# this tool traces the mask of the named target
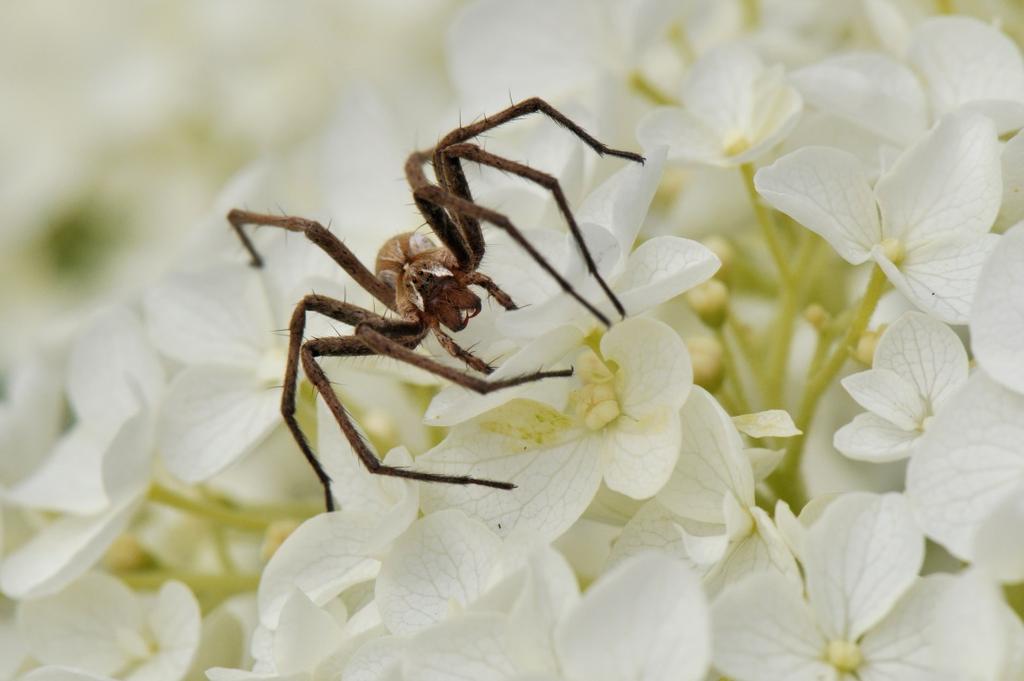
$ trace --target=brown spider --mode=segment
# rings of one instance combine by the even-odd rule
[[[513,301],[492,279],[477,270],[486,249],[480,223],[486,222],[507,232],[548,274],[607,327],[610,321],[567,282],[504,215],[474,202],[460,161],[466,160],[514,174],[550,190],[589,269],[621,316],[625,309],[598,272],[556,177],[488,152],[466,141],[518,117],[539,111],[580,138],[596,152],[643,163],[642,155],[608,148],[540,98],[531,98],[513,105],[494,116],[451,131],[434,148],[410,154],[404,170],[418,208],[441,245],[420,234],[404,233],[387,240],[377,256],[375,273],[371,273],[340,240],[318,222],[297,217],[262,214],[235,209],[226,216],[257,267],[263,263],[242,227],[247,224],[272,226],[302,233],[339,264],[359,285],[398,316],[391,319],[349,303],[316,294],[307,295],[296,305],[289,326],[290,337],[281,406],[284,420],[324,489],[327,511],[334,508],[329,479],[296,421],[297,370],[300,361],[307,377],[323,399],[361,461],[371,473],[427,481],[514,489],[512,483],[440,474],[384,465],[361,436],[316,359],[320,357],[381,355],[412,364],[481,394],[545,378],[571,376],[572,370],[537,372],[490,382],[470,371],[457,370],[414,351],[430,332],[447,352],[480,374],[489,374],[493,367],[460,346],[441,327],[459,332],[481,310],[481,300],[469,287],[482,288],[507,310],[517,309]],[[316,312],[354,327],[353,335],[303,340],[306,312]],[[431,162],[438,184],[430,183],[422,168]]]

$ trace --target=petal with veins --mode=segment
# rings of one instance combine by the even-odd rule
[[[936,657],[929,638],[929,631],[936,623],[935,613],[936,605],[950,585],[950,578],[944,575],[934,575],[919,580],[903,595],[892,610],[880,623],[867,633],[859,643],[864,662],[857,670],[857,676],[862,681],[932,681],[941,677],[940,670],[935,667]]]
[[[635,315],[655,307],[707,280],[718,270],[721,264],[717,256],[698,242],[673,236],[659,236],[646,241],[629,255],[624,270],[614,284],[615,292],[629,314]]]
[[[191,482],[204,481],[231,465],[265,438],[280,422],[280,393],[264,386],[252,372],[228,367],[187,367],[177,375],[168,388],[160,428],[160,448],[169,471],[184,481]]]
[[[871,413],[861,413],[850,422],[836,431],[833,440],[834,447],[847,457],[877,463],[899,460],[907,457],[914,444],[922,434],[917,430],[907,430],[894,425],[889,420]]]
[[[779,409],[773,409],[764,411],[735,416],[731,419],[739,431],[752,438],[776,437],[791,437],[801,434],[801,430],[797,429],[791,417],[787,411]]]
[[[663,504],[681,516],[700,521],[720,524],[724,523],[722,500],[725,494],[733,494],[743,505],[752,506],[754,501],[754,483],[751,465],[743,451],[743,444],[739,434],[729,417],[708,392],[695,386],[682,410],[682,445],[676,470],[657,498]]]
[[[469,613],[421,631],[409,643],[403,666],[402,678],[406,681],[504,681],[515,675],[517,669],[508,634],[509,623],[506,616],[492,613]]]
[[[463,609],[480,596],[489,585],[501,548],[501,540],[481,523],[468,517],[459,510],[451,509],[433,513],[416,522],[398,539],[384,560],[375,584],[376,600],[384,623],[393,634],[411,635],[444,619],[455,603]]]
[[[758,193],[771,205],[827,240],[840,256],[852,264],[859,264],[867,260],[870,249],[882,239],[877,207],[865,170],[858,159],[847,152],[825,147],[805,147],[787,155],[757,172],[754,182]]]
[[[721,141],[716,135],[714,130],[709,127],[694,113],[678,107],[662,107],[649,112],[638,124],[637,137],[644,149],[655,149],[666,146],[669,159],[718,165],[726,165]]]
[[[572,419],[546,405],[528,400],[517,399],[453,428],[439,445],[415,460],[421,470],[511,482],[517,486],[512,490],[498,490],[472,485],[424,485],[421,491],[424,513],[453,506],[484,522],[491,530],[504,535],[518,525],[529,526],[551,540],[561,534],[579,518],[596,493],[601,480],[599,437],[585,437]]]
[[[994,234],[975,235],[946,235],[924,242],[908,252],[905,260],[898,266],[894,265],[877,246],[872,252],[872,256],[895,287],[920,309],[945,322],[962,325],[968,321],[972,303],[984,263],[1001,237]]]
[[[1020,340],[1024,335],[1024,224],[1007,231],[1001,240],[999,248],[993,251],[982,271],[970,316],[971,346],[979,364],[994,380],[1019,393],[1024,393],[1024,345]]]
[[[905,151],[878,182],[875,189],[882,220],[884,237],[899,239],[910,252],[921,243],[947,232],[981,234],[989,231],[998,213],[1002,195],[1002,186],[999,142],[991,120],[977,113],[960,112],[947,115],[926,135]]]
[[[900,428],[909,431],[918,429],[928,412],[929,406],[917,390],[915,385],[889,369],[875,368],[847,376],[841,382],[846,390],[860,406]]]
[[[642,681],[659,681],[670,678],[682,681],[699,681],[707,674],[711,646],[707,605],[698,579],[684,564],[675,559],[660,554],[648,554],[629,559],[602,576],[585,594],[583,598],[555,630],[555,643],[566,679],[577,681],[617,681],[623,679]]]
[[[913,503],[918,521],[926,533],[961,559],[972,560],[974,552],[973,539],[978,528],[995,508],[1011,495],[1018,493],[1024,480],[1024,420],[1024,396],[1007,390],[982,372],[976,372],[935,418],[918,445],[907,472],[907,494]]]
[[[772,572],[763,572],[751,576],[726,591],[715,600],[712,609],[714,632],[714,667],[732,678],[757,681],[837,681],[836,670],[822,659],[827,641],[816,625],[813,614],[801,595],[800,587],[782,575]]]
[[[966,351],[959,337],[947,325],[921,313],[907,312],[894,322],[881,337],[875,351],[872,366],[877,369],[891,370],[906,380],[913,382],[919,395],[928,400],[933,412],[966,382],[968,374],[968,360]]]
[[[855,641],[883,618],[917,578],[924,556],[924,539],[913,518],[910,504],[898,494],[877,495],[850,492],[834,501],[809,531],[804,559],[808,597],[817,615],[818,622],[830,640]]]
[[[628,319],[616,325],[601,338],[600,346],[603,357],[617,364],[619,380],[616,390],[622,413],[641,422],[648,412],[666,408],[676,413],[686,400],[692,384],[692,369],[686,347],[679,335],[670,326],[654,319],[641,317]]]
[[[679,455],[679,445],[681,438],[681,426],[677,408],[662,408],[655,410],[647,410],[634,418],[627,410],[605,432],[602,438],[600,455],[605,483],[610,489],[636,499],[645,499],[653,496],[661,490],[672,474]]]

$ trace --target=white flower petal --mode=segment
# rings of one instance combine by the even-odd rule
[[[138,410],[140,400],[151,407],[155,407],[164,383],[163,369],[135,314],[123,308],[115,308],[98,315],[78,337],[70,353],[67,392],[72,408],[79,421],[86,422],[100,432],[109,431],[121,425],[123,420]]]
[[[620,381],[615,387],[623,415],[641,421],[649,412],[666,408],[676,413],[686,400],[692,384],[692,370],[687,349],[679,334],[666,324],[651,318],[640,317],[628,319],[616,325],[601,337],[600,346],[602,357],[618,364]]]
[[[881,230],[876,203],[864,168],[856,157],[846,152],[826,147],[804,147],[783,157],[771,165],[760,169],[755,176],[755,185],[758,192],[768,203],[828,241],[838,254],[852,264],[865,262],[873,245],[881,241]]]
[[[88,570],[103,554],[113,541],[126,527],[143,500],[141,495],[131,495],[116,501],[102,513],[84,517],[67,516],[53,522],[35,534],[28,542],[6,557],[0,567],[0,588],[9,597],[16,599],[46,595],[55,592]]]
[[[884,236],[900,239],[910,251],[920,242],[946,232],[981,234],[990,229],[998,213],[1002,195],[1002,186],[999,142],[992,121],[979,113],[962,112],[947,115],[926,135],[900,156],[894,164],[877,183],[875,189],[882,220]]]
[[[616,237],[623,255],[630,253],[653,199],[662,175],[666,152],[664,148],[654,148],[647,151],[644,165],[631,163],[618,171],[589,193],[575,214],[579,224],[589,223],[603,227]]]
[[[745,135],[750,142],[755,112],[755,87],[758,80],[765,72],[765,67],[755,52],[747,47],[736,43],[712,49],[705,54],[691,67],[683,87],[683,101],[687,108],[722,141],[736,134]]]
[[[914,28],[907,58],[927,83],[934,110],[940,114],[951,111],[968,102],[1005,99],[1020,101],[1024,96],[1024,65],[1018,48],[1008,37],[996,28],[977,19],[963,16],[930,18]]]
[[[1005,499],[1019,491],[1024,478],[1024,396],[1009,391],[993,381],[983,372],[976,372],[935,418],[918,445],[907,472],[907,493],[914,505],[918,521],[928,536],[940,543],[961,559],[971,560],[973,556],[973,537],[980,524]]]
[[[604,482],[610,489],[636,499],[645,499],[653,496],[661,490],[672,474],[679,456],[679,446],[681,439],[681,426],[677,408],[663,407],[633,417],[628,410],[603,432],[600,453]]]
[[[4,399],[0,401],[0,493],[6,487],[20,481],[42,461],[64,429],[63,371],[52,364],[51,359],[41,353],[29,356],[8,369],[6,373]]]
[[[92,674],[73,667],[55,666],[44,666],[33,669],[23,676],[19,677],[19,681],[114,681],[111,677],[103,675]]]
[[[656,551],[687,561],[691,566],[696,568],[689,559],[683,539],[683,532],[674,513],[655,499],[644,504],[628,521],[615,541],[608,559],[608,565],[614,565],[631,556],[647,552]]]
[[[653,308],[707,280],[718,270],[721,264],[717,256],[703,245],[691,240],[670,236],[658,236],[646,241],[630,254],[623,271],[614,284],[616,294],[629,314],[634,315]]]
[[[481,595],[489,583],[501,549],[501,540],[481,523],[468,517],[460,511],[452,509],[433,513],[414,523],[396,542],[384,561],[375,585],[376,600],[384,623],[393,634],[410,635],[441,621],[455,603],[464,608]]]
[[[276,628],[281,609],[294,588],[301,589],[316,605],[322,605],[349,587],[375,578],[380,568],[379,555],[415,518],[419,501],[413,493],[388,513],[380,517],[359,511],[343,511],[321,514],[307,520],[294,531],[277,550],[263,571],[257,595],[261,624],[270,629]]]
[[[1003,224],[1013,225],[1024,218],[1024,132],[1018,132],[1003,146],[1001,158],[1002,164],[1003,200],[998,220]]]
[[[968,373],[968,360],[966,351],[959,337],[945,324],[929,316],[915,312],[906,312],[887,329],[879,341],[874,354],[873,367],[893,371],[916,386],[918,394],[929,400],[932,413],[966,382]]]
[[[445,508],[458,508],[485,523],[493,531],[503,536],[518,526],[530,527],[551,540],[562,533],[579,518],[596,493],[601,480],[598,445],[600,437],[584,437],[573,420],[545,405],[533,401],[517,399],[452,429],[439,445],[416,459],[416,466],[422,470],[511,482],[517,486],[512,490],[499,490],[469,485],[424,485],[421,490],[423,511],[428,513]]]
[[[352,654],[345,664],[342,675],[343,681],[402,681],[401,670],[402,659],[406,649],[407,639],[403,637],[393,636],[384,636],[368,641]]]
[[[981,273],[970,318],[971,346],[978,363],[994,380],[1019,393],[1024,393],[1024,347],[1019,340],[1024,334],[1024,224],[1009,230],[1000,240],[999,248],[993,251]]]
[[[909,503],[900,495],[892,494],[880,496],[863,493],[851,493],[841,497],[830,504],[819,521],[809,530],[804,561],[808,596],[822,628],[831,639],[854,641],[883,618],[917,578],[924,556],[924,540],[914,521]]]
[[[153,341],[162,353],[185,364],[213,364],[252,368],[258,364],[266,350],[277,342],[273,334],[274,325],[258,270],[241,264],[220,265],[195,273],[173,274],[147,291],[144,302],[148,326]]]
[[[844,388],[857,403],[869,411],[904,430],[914,430],[918,428],[929,411],[929,406],[918,391],[915,385],[898,374],[888,369],[876,368],[849,375],[841,381]]]
[[[747,681],[835,681],[836,671],[822,659],[827,642],[815,624],[812,612],[802,597],[799,585],[777,573],[763,572],[751,576],[721,594],[713,603],[712,616],[714,627],[714,667],[731,678]]]
[[[109,445],[107,439],[80,423],[74,426],[58,440],[49,457],[29,475],[2,494],[4,501],[10,504],[30,508],[44,509],[83,515],[97,513],[103,510],[109,502],[103,483],[103,460]]]
[[[144,618],[141,604],[131,590],[116,578],[100,574],[90,574],[84,576],[56,594],[42,598],[26,600],[20,604],[18,617],[20,633],[25,637],[32,655],[43,664],[75,666],[94,674],[113,675],[123,670],[131,661],[130,653],[119,642],[120,631],[137,632],[142,629]]]
[[[722,142],[713,129],[704,123],[696,114],[679,107],[661,107],[653,110],[643,117],[637,126],[637,137],[644,150],[667,148],[668,159],[719,165],[730,165],[724,154]]]
[[[699,521],[724,524],[723,500],[724,494],[733,494],[743,505],[752,506],[754,499],[754,484],[751,466],[743,451],[743,443],[730,418],[709,393],[695,386],[682,410],[682,445],[676,470],[657,498],[663,504],[681,516]]]
[[[536,551],[529,559],[523,570],[525,579],[516,587],[517,595],[516,601],[509,611],[509,634],[512,646],[525,666],[534,669],[557,669],[559,665],[557,658],[553,633],[555,626],[580,600],[578,579],[569,563],[561,553],[553,548],[543,548]]]
[[[201,614],[199,604],[192,592],[183,584],[174,580],[163,583],[154,606],[147,617],[149,628],[155,648],[155,654],[131,674],[132,681],[143,681],[148,678],[157,681],[183,678],[192,663],[199,646],[201,629]]]
[[[858,677],[863,681],[933,681],[941,676],[935,665],[936,657],[929,640],[929,630],[935,623],[935,610],[937,603],[949,586],[949,577],[936,575],[918,580],[900,599],[890,613],[876,626],[866,633],[859,643],[864,662],[857,670]]]
[[[948,235],[929,240],[908,252],[906,258],[898,267],[886,258],[879,247],[872,252],[872,256],[896,288],[920,309],[945,322],[962,325],[968,321],[977,285],[985,260],[996,247],[1000,237],[994,234],[976,235]]]
[[[731,543],[724,555],[703,579],[706,592],[713,597],[753,573],[764,571],[774,571],[788,578],[796,584],[800,584],[800,573],[793,555],[781,534],[769,516],[762,509],[755,507],[748,511],[753,520],[753,529],[747,536]]]
[[[508,621],[505,616],[494,614],[468,613],[422,631],[410,641],[404,663],[402,678],[406,681],[504,681],[515,674],[517,669],[508,638]]]
[[[732,418],[733,423],[740,432],[753,438],[776,437],[791,437],[801,434],[800,430],[796,428],[791,416],[787,411],[779,409],[774,409],[754,413],[739,415]]]
[[[894,425],[888,420],[871,413],[863,413],[858,415],[849,423],[837,430],[833,439],[833,446],[847,457],[877,463],[900,460],[908,456],[912,447],[921,435],[919,430],[906,430]]]
[[[202,367],[188,367],[178,374],[168,388],[160,426],[160,448],[169,471],[186,482],[204,481],[228,467],[262,441],[280,422],[280,392],[264,386],[251,371],[210,366]]]
[[[868,53],[852,53],[828,58],[794,72],[790,77],[807,102],[816,108],[849,121],[902,146],[912,141],[929,126],[928,112],[925,94],[913,72],[901,63],[883,55]]]
[[[342,640],[341,628],[333,616],[313,603],[300,588],[292,590],[282,607],[273,642],[275,665],[279,674],[285,675],[303,672],[312,672],[318,664],[339,647]]]
[[[601,577],[586,593],[580,602],[556,628],[555,643],[565,677],[579,681],[618,681],[622,679],[634,679],[638,681],[660,681],[670,679],[697,681],[707,674],[711,644],[707,605],[698,580],[690,570],[678,560],[658,554],[650,554],[629,559]]]
[[[785,449],[771,449],[759,447],[751,447],[744,450],[751,464],[755,481],[760,482],[769,476],[777,467],[781,462],[785,456]]]

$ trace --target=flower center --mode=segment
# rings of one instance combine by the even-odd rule
[[[889,237],[883,240],[880,245],[885,256],[895,265],[899,266],[906,257],[906,250],[904,245],[897,239]]]
[[[829,642],[826,648],[825,655],[826,661],[834,667],[840,672],[849,673],[856,671],[863,662],[863,657],[858,645],[854,642],[843,640],[834,640]]]
[[[585,385],[571,394],[570,399],[575,408],[575,415],[591,430],[599,430],[615,420],[621,413],[614,386],[614,372],[592,350],[586,349],[577,360],[576,368]]]
[[[742,153],[748,150],[752,144],[742,132],[734,132],[725,139],[723,146],[724,153],[728,156],[734,156]]]

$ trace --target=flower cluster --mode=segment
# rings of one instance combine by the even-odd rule
[[[474,0],[454,8],[419,9],[427,25],[443,26],[444,64],[402,63],[396,76],[423,105],[417,121],[397,102],[394,83],[347,82],[337,111],[304,139],[236,172],[168,266],[136,277],[133,295],[105,298],[69,325],[61,342],[38,344],[7,371],[0,417],[0,677],[23,681],[477,681],[819,681],[1024,680],[1024,224],[1024,59],[1014,39],[1024,37],[1024,15],[995,1],[983,17],[929,11],[894,0],[837,3],[767,2],[619,3],[582,0]],[[332,483],[332,511],[324,512],[322,490],[280,415],[293,306],[312,291],[391,316],[375,297],[301,236],[268,226],[250,235],[265,263],[253,268],[223,217],[232,206],[281,210],[319,220],[370,268],[382,243],[399,232],[430,236],[398,175],[417,139],[436,139],[466,116],[505,107],[513,96],[541,96],[610,146],[643,151],[644,164],[597,157],[563,128],[539,119],[494,129],[481,143],[559,178],[560,194],[465,161],[475,203],[505,212],[567,283],[612,321],[603,326],[504,231],[485,229],[484,271],[516,302],[515,310],[490,302],[453,339],[495,369],[481,380],[513,379],[542,368],[558,375],[480,394],[380,355],[322,359],[335,394],[356,424],[353,432],[300,374],[294,418]],[[375,475],[353,448],[357,437],[395,468],[511,483],[512,490]],[[562,196],[571,206],[596,269],[626,312],[618,316],[565,222]],[[305,338],[351,336],[352,327],[310,313]],[[464,370],[430,339],[415,351]]]

